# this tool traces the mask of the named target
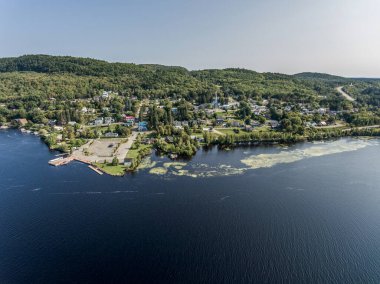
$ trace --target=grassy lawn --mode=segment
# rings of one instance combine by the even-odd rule
[[[144,149],[151,148],[152,148],[152,145],[139,144],[141,145],[136,149],[130,149],[127,154],[126,157],[127,158],[131,158],[133,159],[137,157],[139,153],[139,151]]]
[[[117,176],[121,176],[125,174],[125,169],[127,168],[123,165],[112,166],[111,164],[96,163],[96,166],[103,170],[106,173],[110,175]]]
[[[203,138],[203,132],[199,133],[198,132],[194,132],[190,135],[192,136],[196,136],[198,138]]]
[[[222,129],[214,128],[218,131],[227,135],[236,135],[238,136],[242,134],[246,134],[249,132],[246,132],[241,129],[237,128]],[[238,129],[239,131],[239,133],[236,133],[235,134],[234,129]]]
[[[237,136],[245,134],[249,134],[251,132],[247,132],[239,128],[234,128],[222,129],[214,128],[217,130],[227,135],[235,135]],[[268,131],[270,130],[269,126],[262,126],[260,127],[254,128],[252,132],[257,132]],[[234,130],[234,129],[238,129],[239,131],[239,133],[235,133]]]

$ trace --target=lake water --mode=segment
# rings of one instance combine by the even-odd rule
[[[285,148],[277,147],[243,148],[225,152],[216,150],[201,151],[189,162],[172,164],[168,159],[152,156],[137,173],[123,177],[100,176],[80,163],[54,168],[47,163],[56,153],[51,153],[38,137],[13,131],[1,131],[0,136],[0,283],[243,283],[380,283],[380,140],[343,139],[324,143],[305,143]]]

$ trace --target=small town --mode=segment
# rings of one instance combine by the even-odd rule
[[[215,144],[227,148],[237,144],[280,143],[288,143],[306,140],[305,133],[327,133],[332,130],[340,136],[351,128],[344,117],[358,113],[359,109],[351,106],[341,110],[334,110],[311,103],[288,103],[277,100],[258,100],[250,99],[240,102],[230,97],[221,99],[216,93],[210,102],[201,104],[180,99],[145,99],[134,96],[127,98],[114,91],[103,91],[96,97],[85,99],[74,99],[69,101],[70,111],[62,113],[60,119],[49,119],[44,116],[44,110],[36,109],[41,117],[35,118],[31,121],[24,118],[15,119],[9,124],[3,124],[3,128],[11,126],[19,127],[23,132],[41,136],[50,148],[67,154],[48,162],[55,166],[64,165],[74,160],[88,164],[90,168],[101,174],[122,175],[127,171],[132,171],[136,169],[144,156],[149,155],[153,149],[173,159],[193,156],[199,147]],[[348,104],[356,101],[340,88],[335,89]],[[59,102],[52,96],[48,101],[49,108],[57,107]],[[375,124],[369,128],[376,128]]]
[[[82,1],[0,0],[0,284],[70,283],[253,283],[338,283],[351,284],[380,282],[380,0],[266,0],[181,1],[133,0]]]

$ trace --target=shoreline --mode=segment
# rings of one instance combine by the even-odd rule
[[[380,131],[376,132],[375,135],[368,135],[367,131],[380,130],[380,125],[373,125],[371,126],[367,126],[356,128],[341,129],[340,132],[336,132],[327,130],[323,131],[319,130],[318,132],[323,135],[313,137],[303,136],[295,137],[296,139],[289,140],[283,139],[250,140],[244,141],[240,140],[236,141],[232,144],[226,144],[218,143],[217,140],[208,145],[202,145],[202,149],[210,149],[216,146],[221,150],[235,149],[241,147],[258,147],[265,146],[269,147],[279,145],[288,146],[303,142],[326,141],[349,137],[355,138],[356,137],[380,137]],[[67,154],[67,157],[61,159],[54,159],[48,163],[55,166],[65,165],[75,160],[86,164],[94,171],[100,175],[104,173],[113,176],[123,176],[129,173],[135,173],[137,166],[133,168],[127,167],[123,164],[113,166],[108,164],[103,166],[99,163],[94,163],[89,161],[85,161],[81,159],[77,159],[74,155],[60,151],[59,149],[52,149],[45,143],[51,151],[56,151],[64,155]],[[184,159],[190,159],[193,157],[183,157],[179,156],[172,161],[180,161]],[[27,133],[21,131],[20,128],[13,128],[9,127],[0,129],[6,130],[13,129],[18,130],[22,133]],[[57,165],[50,162],[54,160],[57,160]],[[334,136],[330,134],[334,132]],[[41,135],[41,140],[44,140]],[[158,148],[153,150],[158,151]],[[198,152],[197,150],[193,156]],[[32,134],[31,132],[26,134]],[[165,153],[167,156],[169,153]]]

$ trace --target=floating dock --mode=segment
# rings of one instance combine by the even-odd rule
[[[50,165],[55,166],[60,166],[65,165],[69,163],[75,159],[71,157],[58,157],[60,158],[53,159],[48,162]]]
[[[104,175],[102,174],[104,173],[97,168],[91,165],[88,166],[88,167],[93,170],[100,175]]]

